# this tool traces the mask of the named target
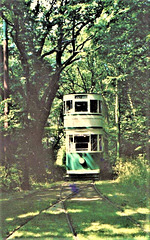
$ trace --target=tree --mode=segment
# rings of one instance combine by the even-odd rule
[[[9,26],[9,31],[17,50],[15,50],[18,56],[18,63],[21,67],[21,75],[19,81],[23,80],[19,88],[19,92],[22,103],[22,110],[24,117],[24,123],[22,123],[23,132],[22,145],[23,152],[22,154],[26,172],[25,181],[27,177],[28,166],[33,169],[33,167],[37,177],[40,180],[44,177],[45,171],[44,163],[42,153],[42,138],[45,124],[49,115],[52,103],[58,89],[61,72],[68,66],[77,60],[77,56],[82,50],[84,45],[92,36],[88,36],[85,40],[81,36],[84,28],[90,28],[102,12],[103,8],[102,2],[93,0],[89,1],[73,0],[69,1],[65,0],[57,1],[54,0],[50,1],[29,1],[31,0],[20,1],[10,0],[12,1],[3,0],[1,5],[2,17],[6,21]],[[12,74],[16,75],[13,71]]]
[[[116,143],[118,140],[119,152],[122,155],[134,156],[139,153],[145,153],[147,147],[148,115],[148,80],[149,76],[148,74],[149,30],[149,22],[148,18],[149,6],[149,1],[129,0],[131,1],[118,1],[114,2],[114,8],[107,8],[107,10],[103,12],[103,15],[98,23],[95,27],[95,38],[94,45],[99,48],[99,56],[105,63],[109,85],[105,92],[105,96],[108,105],[115,105],[115,97],[116,95],[117,102],[115,114],[119,116],[116,126]],[[111,111],[109,112],[114,120],[116,115]],[[112,88],[113,98],[110,95],[110,88]],[[115,96],[115,88],[117,90]],[[115,127],[115,121],[113,125]]]

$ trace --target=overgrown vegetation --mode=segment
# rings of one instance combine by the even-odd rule
[[[118,160],[115,165],[114,170],[118,177],[118,180],[125,185],[127,185],[127,187],[130,185],[134,186],[136,188],[146,188],[148,182],[149,172],[149,167],[148,160],[147,160],[142,156],[138,156],[137,158],[133,159],[134,158],[129,158],[123,159],[123,158]]]
[[[149,201],[149,179],[150,174],[149,169],[149,164],[148,160],[143,156],[141,155],[137,157],[133,159],[134,158],[118,159],[118,160],[115,165],[114,170],[117,176],[117,180],[120,186],[131,194],[131,196],[134,191],[134,195],[136,199],[137,197],[137,205],[141,203],[139,202],[144,202],[145,206],[148,205]]]

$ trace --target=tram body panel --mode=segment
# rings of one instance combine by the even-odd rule
[[[93,127],[103,127],[104,123],[104,120],[102,116],[96,115],[88,115],[90,114],[85,115],[81,115],[77,114],[79,115],[74,115],[64,116],[64,126],[65,128],[74,127],[74,128],[81,127],[86,127],[84,126]]]

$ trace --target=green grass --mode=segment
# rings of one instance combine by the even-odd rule
[[[84,240],[88,239],[97,240],[102,239],[106,240],[113,239],[118,239],[120,240],[125,239],[148,240],[148,224],[149,226],[148,217],[147,195],[144,189],[141,193],[133,191],[132,187],[125,187],[117,181],[98,181],[96,184],[98,189],[112,201],[116,202],[124,210],[122,212],[105,201],[95,199],[94,202],[90,199],[82,201],[77,201],[75,198],[73,201],[67,200],[67,208],[73,221],[73,224],[78,234],[79,240]],[[48,206],[58,198],[60,193],[60,189],[56,190],[55,194],[47,185],[41,186],[34,192],[6,193],[2,195],[0,200],[1,204],[1,215],[2,239],[15,228],[38,213],[42,209]],[[9,239],[31,239],[49,240],[54,239],[63,240],[69,240],[73,239],[67,223],[65,215],[61,205],[58,205],[44,212],[30,221],[13,234]],[[141,224],[145,231],[144,233],[140,227],[134,224],[128,217],[128,216],[132,217]]]
[[[81,236],[86,238],[87,239],[100,239],[98,238],[108,239],[106,238],[116,239],[116,237],[124,239],[135,239],[135,237],[140,237],[138,236],[144,237],[145,235],[139,227],[137,226],[124,215],[119,214],[118,210],[111,206],[109,203],[101,201],[97,201],[93,202],[88,201],[86,202],[70,202],[68,203],[68,207],[72,217],[73,221],[81,239],[82,239]]]
[[[0,230],[2,237],[5,237],[15,229],[28,220],[39,213],[40,211],[48,206],[53,202],[59,197],[59,190],[58,193],[56,191],[56,195],[53,195],[53,190],[48,189],[50,188],[45,189],[44,190],[42,186],[41,190],[16,193],[5,193],[1,194],[0,204],[1,232]]]

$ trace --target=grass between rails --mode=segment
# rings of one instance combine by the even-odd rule
[[[67,201],[67,208],[71,215],[72,219],[80,240],[90,239],[94,240],[103,239],[131,239],[144,240],[148,239],[148,235],[127,218],[130,216],[141,223],[144,229],[148,232],[148,215],[147,196],[145,192],[139,192],[129,188],[123,187],[118,181],[100,181],[96,183],[99,190],[111,200],[117,203],[124,210],[123,213],[108,203],[101,200],[89,201]],[[55,200],[59,197],[60,191],[59,189],[51,190],[49,185],[32,192],[28,195],[23,193],[7,194],[3,194],[1,197],[1,215],[2,239],[6,237],[9,232],[10,232],[20,224],[24,222],[52,203]],[[29,222],[12,235],[9,239],[39,239],[43,240],[50,239],[66,239],[68,240],[73,239],[72,237],[61,205],[56,207],[58,208],[49,209]]]

